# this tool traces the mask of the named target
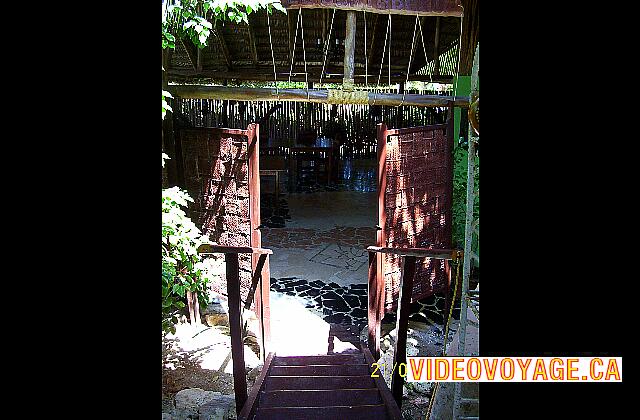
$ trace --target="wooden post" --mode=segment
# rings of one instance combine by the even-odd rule
[[[231,340],[233,371],[235,400],[236,404],[236,413],[240,413],[247,399],[247,389],[246,374],[244,358],[244,348],[242,336],[243,324],[242,326],[241,305],[238,253],[225,253],[227,287],[229,311],[229,321]]]
[[[186,291],[187,305],[189,313],[189,320],[191,325],[194,326],[196,325],[195,311],[194,302],[193,292],[189,291]]]
[[[401,407],[402,401],[404,379],[400,374],[400,365],[406,363],[406,350],[408,323],[410,312],[410,307],[416,263],[416,257],[412,256],[405,256],[403,259],[403,264],[400,282],[400,291],[398,303],[398,313],[396,323],[396,336],[393,365],[395,368],[392,375],[391,391],[399,407]]]
[[[369,252],[368,288],[368,347],[375,359],[378,360],[380,356],[380,334],[381,332],[379,318],[379,307],[381,303],[379,297],[381,293],[378,286],[377,266],[378,256],[376,252]]]
[[[434,70],[433,74],[437,76],[440,74],[439,48],[440,28],[440,17],[436,17],[435,37],[434,44]]]
[[[305,104],[304,127],[306,129],[311,129],[312,127],[312,122],[311,118],[313,107],[313,103],[310,103],[310,102]],[[313,89],[313,82],[308,82],[307,87],[308,91]]]
[[[387,180],[386,175],[386,154],[387,126],[383,123],[377,124],[377,141],[378,165],[377,172],[378,178],[377,182],[378,192],[378,222],[376,234],[376,244],[380,247],[386,247],[386,236],[385,232],[386,220],[385,197],[386,185]],[[385,255],[380,255],[377,259],[377,283],[379,286],[382,297],[378,308],[379,320],[383,320],[384,314],[385,299],[384,292],[384,265]]]
[[[356,35],[356,11],[347,11],[346,24],[345,46],[344,65],[343,85],[343,89],[348,90],[353,89],[354,81],[354,73],[355,67],[354,63]]]
[[[261,233],[258,227],[261,225],[260,204],[259,152],[259,124],[252,124],[247,127],[248,133],[248,141],[249,145],[248,150],[249,180],[250,202],[250,212],[251,246],[255,248],[261,248]],[[261,274],[259,285],[256,290],[255,299],[255,309],[258,320],[259,333],[262,343],[262,351],[263,355],[268,354],[268,349],[270,341],[270,331],[269,278],[270,277],[268,258],[261,270]],[[258,268],[258,259],[256,255],[252,255],[252,272],[255,272]]]

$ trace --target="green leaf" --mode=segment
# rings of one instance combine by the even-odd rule
[[[275,2],[271,4],[273,5],[273,7],[282,12],[286,14],[287,12],[287,11],[284,7],[280,2]]]

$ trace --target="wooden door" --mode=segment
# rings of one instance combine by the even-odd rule
[[[377,247],[419,247],[450,248],[452,239],[452,154],[453,136],[452,107],[449,107],[449,121],[444,124],[398,129],[388,129],[384,123],[378,125],[378,222]],[[449,264],[442,260],[424,258],[416,260],[416,267],[412,301],[420,299],[441,291],[447,292],[451,281]],[[389,312],[396,310],[399,291],[400,271],[400,257],[390,254],[380,254],[378,258],[378,284],[385,284],[384,311]]]
[[[189,207],[189,215],[197,226],[212,241],[220,245],[261,247],[260,213],[259,152],[259,126],[251,123],[246,130],[222,128],[193,128],[181,129],[178,133],[178,138],[182,171],[183,186],[194,200]],[[269,336],[269,268],[268,259],[262,271],[262,286],[257,289],[252,308],[265,319],[265,341]],[[255,269],[258,257],[250,254],[239,254],[241,298],[245,302],[251,284],[252,274]],[[212,286],[213,290],[222,295],[227,296],[226,278],[220,278]]]

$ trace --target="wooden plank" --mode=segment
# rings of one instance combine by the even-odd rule
[[[452,260],[458,258],[462,255],[463,250],[449,249],[438,249],[416,248],[395,248],[372,246],[370,246],[366,249],[371,252],[393,254],[408,257],[425,257]]]
[[[371,405],[377,405],[382,403],[379,391],[375,388],[364,389],[318,390],[288,390],[262,391],[259,404],[259,408],[280,407],[315,407],[338,406]]]
[[[267,254],[271,254],[274,252],[272,250],[268,249],[249,247],[243,247],[229,246],[206,244],[202,244],[198,249],[198,254],[224,253],[237,253]]]
[[[445,130],[450,127],[446,124],[433,124],[426,127],[422,126],[416,127],[412,127],[397,129],[388,129],[386,134],[389,136],[393,135],[397,135],[415,133],[421,133],[427,128],[431,130],[438,130],[440,129]],[[452,105],[449,102],[448,106]]]
[[[249,43],[251,50],[254,67],[258,67],[258,56],[255,39],[255,32],[252,25],[252,21],[251,14],[248,15],[248,20],[249,22],[247,26],[248,30],[249,38]]]
[[[380,339],[381,327],[378,315],[379,315],[381,302],[379,297],[383,294],[378,285],[378,262],[377,253],[369,251],[368,287],[368,346],[372,354],[376,355],[377,360],[380,356]]]
[[[227,44],[225,40],[222,32],[220,28],[214,27],[213,29],[213,33],[218,41],[227,69],[227,70],[231,70],[233,67],[231,58]]]
[[[260,393],[265,387],[266,381],[270,371],[271,363],[276,353],[269,353],[265,360],[263,367],[250,392],[246,402],[240,413],[238,415],[238,420],[247,420],[253,418],[256,409],[258,400]]]
[[[193,292],[187,291],[186,294],[188,311],[189,313],[189,317],[190,323],[193,327],[197,322],[195,317],[195,313],[194,302]]]
[[[387,218],[385,204],[385,194],[387,181],[386,172],[386,165],[387,126],[384,122],[377,125],[377,153],[378,165],[377,169],[378,213],[378,221],[376,235],[376,244],[383,248],[386,244],[386,222]],[[376,299],[377,303],[375,307],[376,311],[376,331],[375,352],[372,351],[377,360],[380,356],[380,330],[381,322],[384,317],[385,309],[385,301],[384,258],[381,256],[376,258],[377,262],[376,269],[376,285],[377,295]]]
[[[385,405],[358,405],[351,407],[323,407],[320,409],[313,407],[294,407],[272,408],[261,408],[257,410],[256,419],[263,420],[317,420],[340,419],[359,420],[386,419]]]
[[[276,88],[249,88],[195,85],[169,85],[168,89],[172,93],[183,98],[208,99],[217,99],[243,101],[275,101],[279,100],[301,102],[330,103],[328,90],[318,90],[308,91],[304,89],[280,89],[276,92]],[[368,92],[367,104],[394,106],[402,105],[428,107],[446,107],[451,101],[455,106],[469,108],[469,97],[458,96],[425,95],[413,94],[399,95],[401,94]],[[345,103],[361,103],[354,100]]]
[[[366,56],[367,58],[368,63],[371,63],[371,61],[374,55],[373,55],[376,50],[376,45],[375,44],[376,40],[376,36],[378,25],[379,18],[380,16],[379,14],[375,14],[374,22],[373,27],[371,43],[369,46],[370,49]]]
[[[194,71],[198,71],[198,49],[193,43],[190,39],[186,39],[180,38],[180,41],[183,46],[192,65]]]
[[[410,306],[416,267],[416,257],[412,256],[407,256],[403,258],[403,263],[400,281],[400,292],[398,300],[398,313],[396,323],[396,339],[394,353],[393,366],[399,367],[394,369],[392,375],[391,391],[399,407],[402,405],[402,397],[403,393],[404,377],[400,376],[400,364],[406,364],[406,350],[408,323],[410,312]]]
[[[459,71],[459,75],[471,75],[472,68],[475,49],[479,39],[479,0],[462,0],[464,8],[464,19],[462,19],[462,26],[461,45]]]
[[[344,67],[343,86],[345,89],[349,89],[353,88],[355,67],[354,66],[356,35],[356,11],[348,11],[346,19],[346,27],[345,29],[346,33],[344,42],[345,50],[343,63]]]
[[[269,376],[266,381],[264,389],[267,391],[288,389],[293,390],[313,390],[336,389],[364,389],[376,387],[374,380],[370,375],[358,375],[356,376]]]
[[[367,364],[359,364],[355,365],[319,365],[297,366],[272,366],[271,374],[275,376],[354,376],[370,374],[369,368]]]
[[[249,166],[250,215],[251,243],[252,247],[261,247],[261,233],[259,229],[261,224],[260,203],[259,153],[260,147],[260,125],[254,123],[249,125],[247,129]],[[259,263],[253,254],[252,259],[252,269],[255,275],[259,275],[258,279],[257,290],[252,284],[252,289],[255,290],[255,308],[259,323],[259,334],[261,342],[261,359],[263,359],[269,350],[270,336],[270,324],[269,281],[270,275],[269,271],[268,260],[266,260],[258,267]]]
[[[256,267],[253,271],[253,275],[252,282],[250,289],[248,293],[244,308],[245,310],[249,310],[253,301],[257,286],[262,278],[262,271],[267,258],[267,254],[260,254],[258,260]]]
[[[212,69],[204,69],[198,73],[198,79],[210,79],[219,81],[226,79],[230,79],[273,82],[274,78],[273,67],[268,67],[260,62],[258,67],[244,67],[236,66],[236,71],[219,71]],[[408,81],[417,81],[441,83],[452,83],[453,75],[442,74],[438,76],[427,74],[423,75],[410,72]],[[193,69],[177,68],[170,68],[167,72],[171,77],[171,82],[188,83],[188,79],[195,76]],[[344,67],[338,67],[334,64],[327,64],[323,78],[323,83],[327,83],[326,74],[332,75],[328,82],[332,82],[344,76]],[[392,72],[391,79],[392,83],[404,82],[407,78],[406,74],[407,66],[397,66],[392,63]],[[319,80],[322,69],[322,65],[312,65],[308,63],[308,79]],[[291,81],[303,82],[307,81],[303,73],[292,73]],[[365,83],[364,67],[362,73],[353,74],[356,83],[361,84]],[[289,75],[287,66],[287,71],[278,73],[278,80],[288,80]],[[369,60],[369,76],[373,70],[372,66],[380,64]],[[363,67],[357,61],[353,66],[357,68]],[[415,61],[412,65],[412,72],[416,68]],[[369,82],[374,81],[375,77],[369,77]],[[327,54],[330,58],[332,46]],[[423,54],[419,53],[417,57],[421,59]]]
[[[395,0],[380,1],[362,0],[281,0],[282,5],[287,9],[310,8],[336,8],[342,10],[346,10],[365,11],[374,13],[430,16],[446,16],[461,17],[463,12],[461,7],[460,0],[417,1]]]
[[[236,412],[239,414],[247,399],[247,389],[246,374],[244,358],[244,348],[242,336],[242,329],[241,304],[238,253],[225,253],[227,286],[229,313],[229,324],[231,339],[233,371],[235,400],[236,402]]]
[[[402,420],[402,415],[400,409],[386,383],[380,374],[372,378],[379,391],[385,407],[388,418],[395,420]],[[373,372],[373,365],[375,361],[371,353],[366,346],[362,346],[362,350],[366,360],[371,368],[371,372]]]
[[[340,354],[338,355],[326,355],[308,356],[276,357],[273,362],[273,366],[295,366],[318,365],[357,364],[365,363],[364,356],[361,354],[349,355],[351,354],[345,355]]]
[[[434,49],[434,59],[435,61],[434,66],[434,70],[433,74],[437,76],[438,75],[440,74],[440,70],[439,49],[440,27],[440,17],[437,17],[436,20],[435,32]]]

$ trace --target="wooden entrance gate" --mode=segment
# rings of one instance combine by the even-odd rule
[[[451,248],[452,222],[452,183],[453,107],[450,105],[447,123],[427,126],[397,129],[388,129],[384,123],[378,124],[378,219],[377,246],[392,248]],[[448,260],[429,258],[417,258],[416,263],[414,284],[410,301],[415,301],[441,291],[447,292],[446,309],[450,306],[449,288],[451,283],[451,272]],[[377,261],[377,283],[385,286],[383,301],[384,313],[394,311],[397,307],[401,272],[400,255],[384,254]]]
[[[189,206],[189,216],[210,240],[222,246],[261,248],[260,215],[259,150],[259,126],[251,123],[246,130],[221,128],[191,128],[179,130],[177,138],[179,162],[178,168],[183,186],[194,200]],[[270,337],[269,280],[269,264],[267,259],[261,270],[262,280],[256,290],[252,306],[260,321],[260,333],[263,339],[263,352],[268,345]],[[252,275],[258,265],[258,254],[242,253],[239,258],[240,297],[245,302],[252,284]],[[227,283],[223,278],[212,285],[213,290],[222,295],[227,296]]]

